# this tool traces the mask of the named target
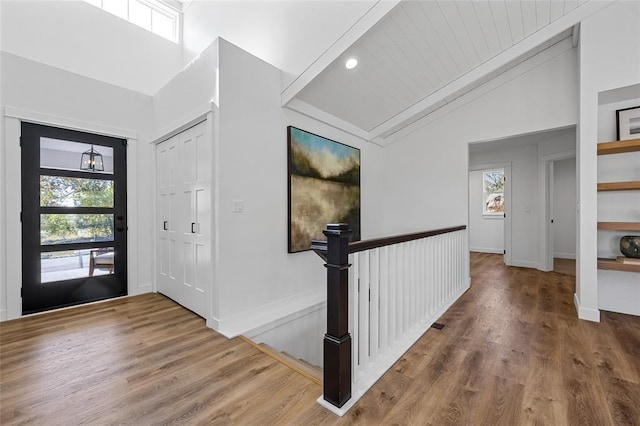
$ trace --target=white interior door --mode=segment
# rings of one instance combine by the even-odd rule
[[[179,213],[176,209],[178,205],[176,201],[178,145],[176,136],[158,145],[156,153],[157,167],[157,204],[158,218],[160,222],[158,229],[158,250],[157,254],[158,264],[158,291],[175,300],[179,299],[178,287],[176,283],[176,277],[179,267],[177,234],[176,229]]]
[[[208,223],[210,204],[207,195],[209,191],[209,175],[211,167],[207,160],[210,156],[211,145],[208,140],[206,129],[206,121],[178,135],[181,148],[181,182],[182,205],[185,210],[181,235],[182,253],[183,257],[182,272],[180,283],[180,303],[194,312],[206,317],[206,297],[210,283],[208,272],[210,261],[208,246],[209,227]]]
[[[191,128],[158,145],[157,153],[158,211],[161,228],[159,238],[160,246],[167,245],[173,249],[161,249],[159,255],[158,290],[187,308],[206,318],[207,314],[207,301],[211,291],[211,258],[210,254],[211,228],[210,176],[211,172],[211,144],[205,121]],[[164,230],[166,218],[170,218],[168,229]],[[165,184],[167,180],[171,181],[170,185]]]

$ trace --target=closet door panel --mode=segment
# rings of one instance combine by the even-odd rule
[[[207,124],[203,122],[158,145],[157,149],[158,185],[158,213],[160,221],[169,220],[168,230],[159,232],[159,251],[158,290],[182,305],[205,318],[211,286],[211,266],[210,235],[212,215],[211,211],[210,180],[212,164],[211,153],[211,141],[207,131]]]

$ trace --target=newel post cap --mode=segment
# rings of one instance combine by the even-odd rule
[[[348,235],[353,232],[349,229],[349,224],[345,223],[338,223],[336,224],[327,224],[326,229],[322,233],[327,236],[344,235]]]

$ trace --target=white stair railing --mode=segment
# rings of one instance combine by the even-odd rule
[[[455,227],[402,236],[357,242],[348,245],[350,267],[348,276],[349,316],[348,330],[351,337],[351,397],[340,407],[326,401],[324,395],[318,401],[336,414],[343,415],[469,287],[469,263],[466,226]],[[327,362],[332,361],[325,359],[325,382],[332,379],[327,376]]]

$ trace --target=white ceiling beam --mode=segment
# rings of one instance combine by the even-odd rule
[[[580,23],[578,23],[574,25],[572,31],[572,45],[574,48],[578,46],[579,41],[580,27]]]
[[[282,106],[285,106],[326,68],[335,60],[343,54],[359,39],[370,29],[392,10],[402,0],[379,0],[331,46],[319,57],[282,92],[281,97]]]
[[[577,24],[586,18],[613,3],[609,2],[591,0],[551,23],[467,73],[418,102],[382,123],[369,132],[369,139],[374,141],[391,134],[414,121],[416,116],[418,116],[435,104],[458,94],[476,81],[484,77],[565,30]]]
[[[369,133],[359,127],[315,107],[305,102],[298,99],[292,99],[285,107],[291,110],[319,121],[324,123],[330,126],[360,138],[366,141],[369,141]]]

